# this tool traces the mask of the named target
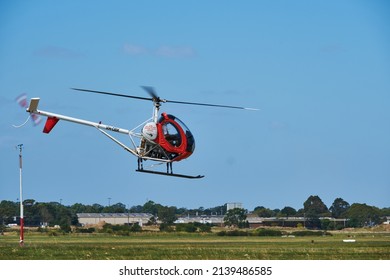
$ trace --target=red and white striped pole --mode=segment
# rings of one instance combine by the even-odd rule
[[[19,144],[18,146],[20,151],[19,156],[20,182],[20,240],[19,242],[20,246],[24,246],[24,224],[23,201],[22,182],[22,150],[23,144]]]

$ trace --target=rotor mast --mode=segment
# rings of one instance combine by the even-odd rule
[[[151,100],[152,100],[154,105],[153,116],[152,118],[154,123],[157,123],[158,119],[159,110],[162,102],[164,103],[167,102],[165,99],[161,99],[156,93],[153,87],[149,86],[140,86],[151,96]]]
[[[157,123],[159,112],[160,107],[161,105],[160,101],[155,99],[156,98],[153,98],[154,108],[153,112],[153,116],[152,118],[154,123]]]

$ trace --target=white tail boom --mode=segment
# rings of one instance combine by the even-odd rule
[[[94,127],[99,129],[103,129],[111,131],[129,135],[131,130],[121,128],[117,128],[117,127],[100,123],[93,122],[81,119],[71,117],[54,113],[38,110],[38,105],[41,98],[32,98],[30,102],[29,106],[26,110],[27,112],[48,117],[43,131],[45,133],[50,133],[50,132],[58,122],[59,120],[63,120],[76,123]]]

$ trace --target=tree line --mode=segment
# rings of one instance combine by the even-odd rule
[[[71,225],[75,226],[79,225],[77,213],[149,213],[153,215],[155,220],[150,222],[160,221],[165,225],[173,224],[176,219],[181,216],[187,216],[204,215],[208,216],[215,215],[225,215],[225,225],[244,227],[248,225],[245,221],[248,214],[254,215],[260,217],[274,217],[278,218],[301,217],[305,219],[305,227],[309,228],[326,229],[335,229],[334,224],[323,218],[328,217],[339,219],[345,219],[346,223],[340,227],[361,227],[377,225],[383,222],[386,216],[390,216],[390,208],[380,208],[359,203],[350,204],[341,198],[336,198],[329,209],[317,195],[310,195],[303,204],[303,208],[297,210],[290,206],[286,206],[281,209],[270,209],[263,206],[257,206],[251,211],[244,209],[227,211],[227,204],[208,208],[200,207],[196,209],[178,208],[174,206],[165,206],[150,200],[143,205],[139,205],[128,207],[122,203],[118,203],[108,206],[104,206],[99,204],[85,205],[80,203],[76,203],[70,206],[63,205],[57,202],[38,202],[32,199],[23,200],[24,210],[24,218],[26,226],[51,226],[58,225],[63,229],[69,229]],[[0,226],[4,227],[9,224],[19,224],[19,203],[11,201],[4,200],[0,202]]]

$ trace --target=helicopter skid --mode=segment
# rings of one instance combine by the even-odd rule
[[[192,179],[199,179],[204,177],[203,175],[199,175],[195,176],[182,174],[170,173],[157,171],[142,169],[137,169],[134,171],[140,172],[154,174],[159,175],[170,176],[183,178]]]

